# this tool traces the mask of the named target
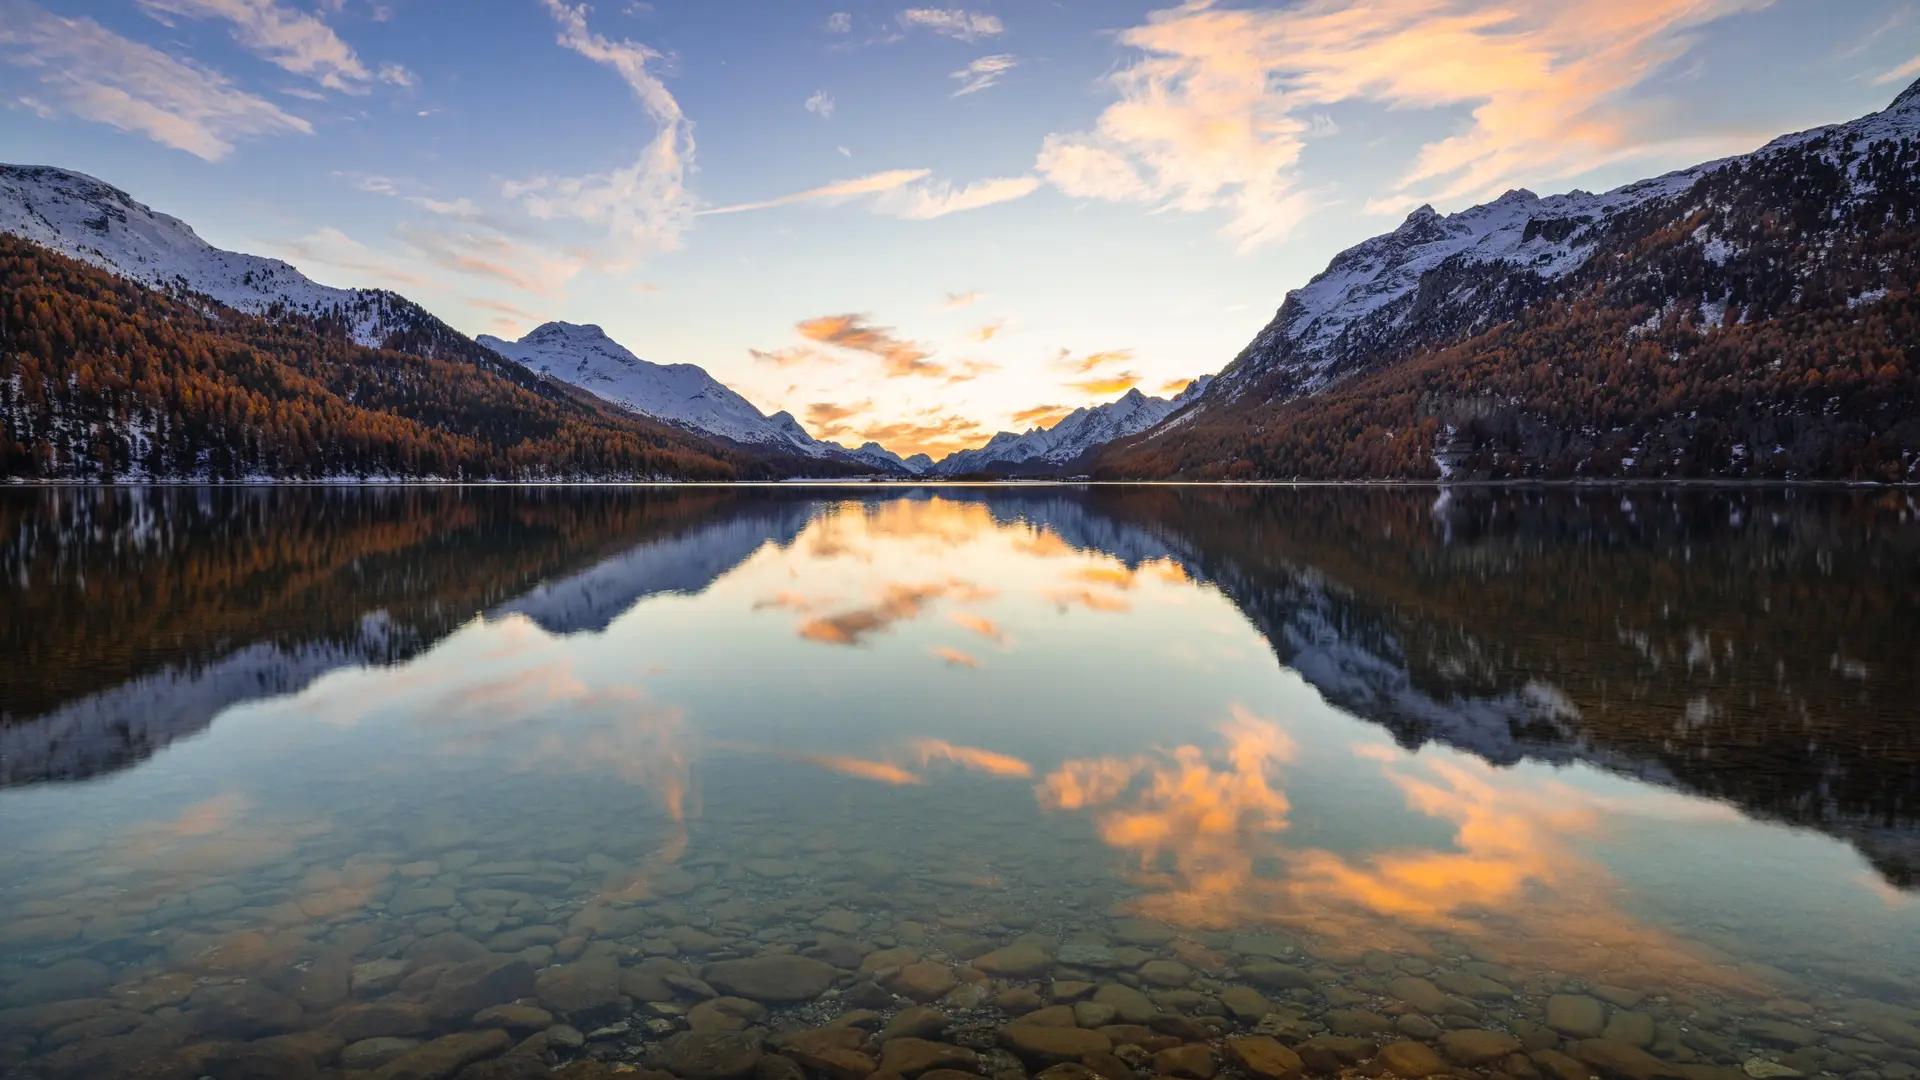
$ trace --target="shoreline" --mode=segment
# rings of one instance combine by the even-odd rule
[[[437,478],[369,478],[307,479],[253,478],[230,480],[206,479],[159,480],[35,479],[10,477],[0,482],[6,489],[71,488],[390,488],[413,487],[541,488],[586,487],[613,488],[980,487],[1198,487],[1221,488],[1414,488],[1431,489],[1512,488],[1595,489],[1618,488],[1796,488],[1920,490],[1920,481],[1882,481],[1815,479],[1658,478],[1449,480],[1431,479],[1284,480],[1111,480],[1024,478],[957,480],[926,478],[799,478],[779,480],[716,481],[712,480],[453,480]]]

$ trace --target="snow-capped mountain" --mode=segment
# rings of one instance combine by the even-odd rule
[[[415,303],[386,290],[334,288],[316,283],[283,261],[214,248],[183,221],[145,206],[121,190],[84,174],[51,167],[0,164],[0,230],[153,288],[205,296],[240,311],[262,315],[291,314],[339,320],[357,344],[383,346],[396,334],[420,329],[422,322],[439,323]]]
[[[848,457],[844,448],[814,438],[785,410],[768,416],[698,366],[690,364],[663,365],[644,360],[613,340],[597,325],[552,321],[537,327],[515,342],[484,334],[476,339],[481,345],[537,373],[577,387],[630,411],[741,443],[823,459]]]
[[[1069,463],[1110,442],[1147,430],[1200,397],[1212,382],[1212,375],[1197,380],[1172,399],[1147,396],[1136,388],[1115,401],[1102,405],[1077,409],[1050,427],[1035,427],[1023,433],[1000,432],[980,448],[952,453],[932,467],[935,474],[947,476],[978,472],[1045,472]]]
[[[1884,110],[1850,122],[1783,136],[1754,152],[1710,162],[1597,194],[1578,191],[1543,198],[1527,190],[1511,190],[1495,201],[1444,216],[1423,205],[1393,231],[1364,241],[1336,256],[1322,273],[1287,295],[1274,318],[1224,371],[1189,417],[1241,397],[1257,383],[1262,399],[1279,400],[1310,394],[1353,372],[1369,369],[1434,341],[1454,340],[1511,318],[1583,267],[1638,209],[1689,194],[1703,179],[1809,149],[1858,180],[1858,159],[1871,145],[1920,135],[1920,83],[1915,83]]]
[[[850,456],[865,463],[889,470],[900,470],[915,476],[924,475],[934,467],[934,462],[926,453],[920,453],[904,458],[876,442],[868,441],[859,447],[846,451]]]

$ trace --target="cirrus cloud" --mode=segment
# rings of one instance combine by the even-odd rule
[[[232,25],[232,36],[241,46],[289,72],[306,77],[330,89],[353,94],[364,94],[375,79],[408,88],[416,81],[410,71],[396,64],[384,64],[373,72],[359,58],[353,49],[316,15],[286,7],[273,0],[138,0],[139,8],[162,22],[171,17],[223,19]]]
[[[30,107],[43,117],[63,112],[132,133],[212,162],[225,158],[240,140],[286,134],[313,134],[313,125],[264,99],[240,90],[223,74],[118,35],[90,18],[58,16],[26,0],[0,0],[0,51],[7,61],[36,75],[48,99],[32,98]]]
[[[618,72],[653,124],[654,134],[631,164],[598,173],[575,176],[543,175],[502,185],[502,194],[521,200],[528,213],[539,219],[573,218],[604,227],[621,239],[647,253],[677,250],[693,215],[694,203],[685,180],[696,156],[691,124],[677,100],[651,68],[663,55],[640,41],[610,39],[589,29],[586,5],[572,5],[560,0],[542,0],[559,29],[557,44]]]
[[[1000,19],[992,14],[959,9],[910,8],[898,13],[897,21],[904,29],[924,29],[939,35],[970,42],[980,38],[998,36],[1004,32],[1004,25]]]
[[[976,58],[963,68],[950,73],[949,77],[963,84],[950,96],[957,98],[973,94],[994,86],[1019,63],[1018,57],[1012,54],[996,54]]]
[[[928,220],[1022,198],[1037,189],[1041,181],[1031,176],[983,179],[957,188],[949,182],[931,180],[931,169],[890,169],[773,197],[698,210],[700,216],[725,215],[810,203],[837,204],[872,196],[871,208],[874,213],[910,220]]]

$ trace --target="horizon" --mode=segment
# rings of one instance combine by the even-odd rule
[[[549,320],[595,325],[644,360],[698,365],[770,414],[787,410],[818,438],[939,457],[1139,391],[1161,398],[1222,367],[1339,250],[1395,227],[1415,205],[1454,213],[1512,188],[1601,190],[1881,109],[1920,72],[1915,7],[1895,0],[1858,4],[1841,19],[1794,0],[1495,5],[1477,0],[1152,5],[1026,10],[999,3],[947,9],[888,4],[752,5],[758,18],[729,18],[704,5],[523,3],[455,22],[437,5],[142,0],[132,8],[0,0],[0,133],[17,159],[91,174],[229,249],[283,259],[325,285],[393,288],[469,334],[515,339]],[[499,153],[497,130],[521,140],[520,153]]]

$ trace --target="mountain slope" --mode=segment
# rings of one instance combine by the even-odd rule
[[[812,438],[788,412],[768,416],[695,364],[660,365],[645,361],[606,335],[600,327],[555,321],[542,324],[515,342],[484,334],[476,339],[479,344],[539,374],[572,385],[630,411],[744,444],[766,447],[778,452],[845,461],[852,457],[841,447]]]
[[[1197,401],[1157,429],[1100,455],[1099,475],[1152,477],[1737,476],[1903,479],[1916,467],[1914,287],[1920,89],[1909,89],[1886,110],[1850,123],[1784,137],[1757,151],[1595,195],[1578,192],[1542,199],[1523,191],[1445,218],[1423,207],[1397,229],[1341,253],[1314,281],[1290,294],[1274,318]]]
[[[1050,473],[1073,463],[1110,442],[1147,430],[1202,394],[1212,379],[1208,377],[1197,380],[1173,400],[1147,396],[1136,388],[1111,403],[1078,409],[1049,427],[1034,427],[1024,433],[1000,432],[981,448],[950,454],[932,467],[936,475],[951,476],[982,473],[1021,474]]]
[[[207,297],[235,310],[269,317],[296,316],[342,329],[357,345],[397,347],[434,356],[457,352],[466,339],[410,300],[386,290],[336,288],[317,284],[283,261],[218,249],[203,241],[186,222],[150,209],[121,190],[84,174],[51,167],[0,164],[0,230],[155,289]]]
[[[144,287],[12,236],[0,235],[0,476],[45,479],[177,479],[431,477],[454,479],[669,478],[723,479],[780,475],[763,460],[722,449],[692,434],[592,402],[542,394],[535,378],[512,364],[498,372],[470,362],[360,346],[303,319],[273,320]]]

